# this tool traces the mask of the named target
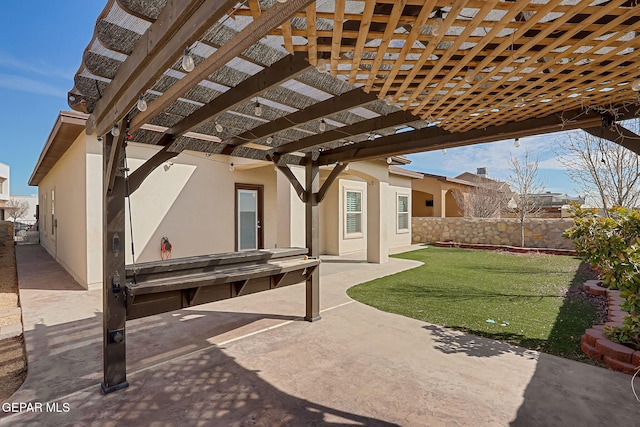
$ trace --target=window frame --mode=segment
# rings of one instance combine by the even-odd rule
[[[344,188],[344,214],[343,218],[344,224],[344,233],[345,239],[357,238],[361,238],[363,235],[363,214],[364,192],[361,190]],[[349,193],[355,193],[360,195],[360,211],[349,211],[348,202]],[[359,215],[359,231],[349,232],[348,226],[348,222],[349,214]]]
[[[400,193],[396,193],[396,233],[399,234],[409,233],[411,229],[410,219],[411,221],[410,212],[410,208],[409,206],[410,202],[410,198],[408,194]],[[406,223],[408,228],[400,228],[400,215],[406,215],[407,219]],[[406,211],[402,212],[400,210],[400,198],[406,198]]]

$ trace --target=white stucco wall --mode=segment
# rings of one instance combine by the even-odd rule
[[[172,258],[235,251],[235,183],[262,185],[264,190],[264,210],[263,214],[264,248],[276,248],[278,237],[277,193],[276,173],[271,165],[242,171],[242,160],[236,159],[236,166],[233,172],[228,168],[233,159],[223,156],[212,156],[186,151],[153,171],[131,198],[131,215],[134,232],[133,238],[136,262],[152,261],[161,259],[160,244],[162,236],[168,237],[173,247]],[[102,227],[101,222],[102,200],[100,196],[102,183],[102,157],[99,150],[90,144],[86,160],[87,166],[88,222],[87,233],[89,244],[87,255],[89,283],[100,283],[102,279]],[[130,143],[127,149],[128,165],[132,172],[157,151],[158,147]],[[126,215],[125,258],[127,264],[132,263],[129,217],[128,209]]]
[[[87,246],[86,231],[85,152],[86,136],[83,132],[42,180],[39,185],[40,215],[40,241],[43,247],[84,287],[88,287],[87,274]],[[55,213],[52,217],[52,191],[55,199]]]
[[[10,167],[4,163],[0,163],[0,202],[9,200],[10,196]]]

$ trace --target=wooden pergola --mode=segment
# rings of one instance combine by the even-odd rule
[[[223,0],[109,0],[96,22],[94,36],[87,48],[68,99],[70,107],[90,114],[86,132],[104,138],[104,391],[109,392],[126,386],[125,325],[127,314],[127,275],[119,236],[124,236],[125,194],[135,191],[154,168],[186,149],[274,163],[291,182],[306,207],[306,239],[309,258],[318,257],[318,205],[331,184],[350,162],[581,128],[640,153],[639,137],[618,123],[638,115],[640,79],[640,9],[635,0],[500,0],[383,0],[377,1],[247,0],[243,2]],[[126,179],[122,151],[127,141],[156,145],[163,148]],[[319,319],[319,277],[315,267],[307,274],[307,320]],[[289,166],[305,166],[305,183],[298,182]],[[319,166],[334,166],[321,187]],[[237,295],[245,288],[233,285]],[[142,98],[147,107],[136,107]]]

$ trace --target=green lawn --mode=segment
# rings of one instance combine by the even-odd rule
[[[401,254],[396,257],[421,261],[424,265],[407,271],[358,285],[348,290],[348,295],[359,301],[385,311],[464,331],[575,360],[589,361],[579,348],[580,337],[597,317],[597,309],[577,292],[568,292],[570,287],[577,287],[592,276],[579,259],[565,256],[539,255],[519,255],[481,250],[429,247],[425,249]],[[492,319],[496,323],[489,323],[486,319]]]

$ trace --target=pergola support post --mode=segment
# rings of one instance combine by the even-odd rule
[[[115,164],[113,185],[110,193],[106,187],[103,191],[103,361],[104,365],[103,374],[102,391],[106,394],[128,387],[128,383],[126,379],[126,344],[125,325],[126,321],[125,280],[126,275],[125,270],[125,180],[123,176],[124,160],[123,155],[111,160],[111,164]],[[111,150],[112,145],[121,143],[120,139],[115,141],[109,132],[104,138],[103,159],[104,171],[103,175],[106,179],[109,170]]]
[[[319,173],[319,166],[317,161],[313,161],[312,153],[307,153],[306,157],[305,174],[305,212],[306,244],[309,257],[319,257],[319,211],[317,194],[320,188],[319,182],[320,178]],[[305,320],[312,322],[320,320],[319,293],[320,289],[319,269],[315,269],[308,277],[306,281],[306,311]]]

